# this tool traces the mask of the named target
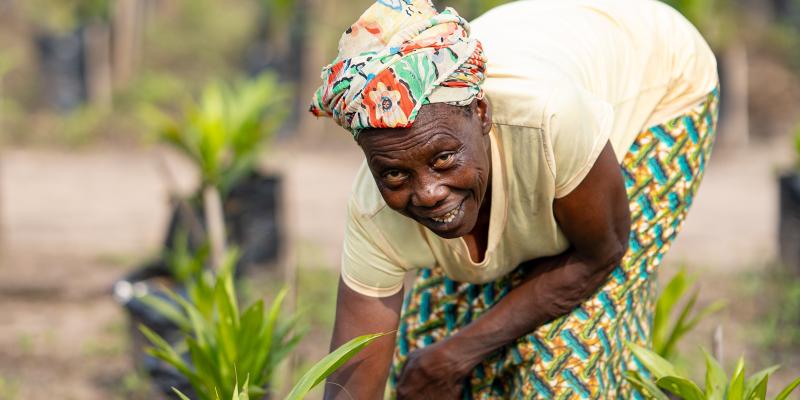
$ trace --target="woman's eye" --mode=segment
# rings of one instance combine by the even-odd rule
[[[440,156],[435,160],[434,165],[435,168],[446,168],[453,161],[454,155],[453,153],[448,153]]]
[[[385,172],[383,175],[384,180],[391,184],[395,184],[401,182],[404,178],[405,180],[406,175],[404,172],[397,170],[392,170]]]

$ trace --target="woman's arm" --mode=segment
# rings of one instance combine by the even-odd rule
[[[560,227],[572,245],[570,249],[561,255],[533,260],[530,275],[483,315],[449,338],[411,354],[398,383],[398,399],[416,399],[431,389],[429,383],[432,374],[443,380],[461,379],[471,372],[473,368],[495,350],[529,333],[549,321],[569,313],[597,291],[625,253],[630,227],[629,204],[619,166],[611,146],[607,143],[591,170],[578,187],[565,197],[555,200],[554,213]],[[447,364],[449,368],[438,368]]]
[[[324,399],[350,399],[378,400],[383,398],[387,378],[392,358],[396,335],[392,333],[376,340],[336,371],[328,378],[325,389]],[[340,279],[338,292],[335,324],[331,344],[331,351],[357,336],[366,334],[396,331],[399,321],[403,292],[384,298],[375,298],[359,294],[351,289]]]

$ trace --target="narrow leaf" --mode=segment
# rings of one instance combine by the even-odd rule
[[[685,400],[704,400],[704,394],[695,383],[688,379],[675,376],[668,376],[658,379],[656,383],[658,387],[665,389]]]
[[[788,397],[799,385],[800,387],[800,377],[796,379],[784,388],[778,395],[775,399],[776,400],[784,400],[788,399]]]
[[[706,361],[705,392],[705,394],[708,400],[722,400],[725,393],[727,383],[727,376],[724,370],[718,362],[707,352],[703,349]]]
[[[181,400],[192,400],[182,393],[177,389],[174,387],[170,388],[178,395]]]
[[[654,315],[653,328],[653,347],[658,354],[664,354],[662,350],[668,336],[667,332],[669,328],[669,318],[673,311],[675,305],[680,299],[688,288],[690,284],[687,279],[686,271],[683,267],[680,271],[673,276],[664,288],[658,298]]]
[[[185,331],[189,329],[191,324],[184,313],[182,313],[178,306],[160,297],[153,295],[147,295],[140,298],[139,300],[178,326],[181,330]]]
[[[764,369],[754,374],[745,380],[744,389],[744,399],[751,399],[755,390],[764,382],[764,390],[766,390],[766,379],[780,367],[779,365],[775,365]],[[764,396],[766,396],[766,391],[762,397],[755,397],[759,399],[764,399]]]
[[[342,365],[362,350],[370,343],[389,333],[380,333],[360,336],[353,339],[341,346],[318,362],[308,371],[303,375],[288,395],[285,400],[301,400],[310,390],[321,382]]]
[[[629,347],[640,362],[653,374],[656,379],[667,376],[679,376],[674,366],[668,361],[652,351],[636,344],[631,342],[626,342],[627,346]]]
[[[627,371],[625,378],[630,383],[648,400],[669,400],[669,398],[650,380],[645,379],[636,371]]]
[[[744,400],[744,359],[740,357],[734,370],[733,376],[729,384],[726,399],[729,400]]]

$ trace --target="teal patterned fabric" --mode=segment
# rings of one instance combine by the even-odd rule
[[[476,368],[466,382],[463,399],[619,399],[642,398],[624,381],[625,371],[635,370],[647,377],[648,373],[624,345],[625,341],[648,345],[655,302],[656,273],[663,257],[678,232],[696,193],[709,157],[714,139],[719,97],[719,90],[714,90],[706,99],[684,115],[641,132],[622,161],[621,167],[630,203],[632,223],[628,252],[597,294],[570,313],[547,324],[496,352]],[[477,318],[516,286],[527,271],[521,268],[494,282],[480,285],[456,282],[445,277],[440,268],[420,269],[413,289],[405,296],[390,382],[393,396],[398,376],[409,353],[448,337]]]

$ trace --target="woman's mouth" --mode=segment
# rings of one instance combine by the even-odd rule
[[[463,213],[463,200],[459,205],[446,213],[440,216],[436,217],[430,217],[429,219],[439,224],[448,224],[455,220],[459,216]]]

